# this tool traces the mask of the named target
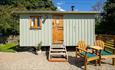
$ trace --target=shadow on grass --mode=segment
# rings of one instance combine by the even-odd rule
[[[11,44],[6,44],[2,46],[0,46],[0,52],[16,52],[16,44],[15,46]]]
[[[17,51],[17,47],[20,45],[15,45],[17,46],[14,46],[7,49],[13,49],[11,50]]]

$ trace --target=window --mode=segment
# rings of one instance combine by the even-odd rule
[[[42,24],[41,17],[39,16],[30,16],[30,28],[34,29],[33,28],[35,29],[40,28],[41,28]]]

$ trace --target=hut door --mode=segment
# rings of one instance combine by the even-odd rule
[[[53,44],[62,44],[63,42],[63,16],[61,15],[54,15],[53,18]]]

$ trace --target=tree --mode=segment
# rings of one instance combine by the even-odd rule
[[[101,0],[99,1],[93,6],[92,7],[93,12],[94,11],[98,11],[102,12],[103,10],[103,8],[105,0]]]
[[[104,10],[103,9],[105,0],[102,0],[98,1],[94,6],[93,5],[91,10],[93,11],[97,11],[102,13]],[[102,30],[98,29],[100,28],[100,25],[102,17],[101,15],[96,15],[98,16],[94,19],[96,19],[96,23],[95,28],[96,34],[100,33]]]
[[[17,15],[12,13],[12,11],[18,11],[25,10],[23,11],[28,10],[56,10],[56,8],[53,4],[52,1],[48,0],[0,0],[0,33],[3,33],[8,35],[13,34],[18,34],[19,32],[19,16]]]
[[[104,14],[100,24],[99,28],[101,31],[101,33],[111,34],[115,34],[115,0],[107,0],[105,5],[104,8]]]

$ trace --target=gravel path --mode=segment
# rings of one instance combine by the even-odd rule
[[[80,61],[76,61],[75,56],[73,52],[69,53],[71,52],[67,53],[69,54],[69,62],[49,62],[47,59],[45,52],[44,52],[41,54],[35,55],[29,52],[24,52],[10,53],[6,53],[0,52],[0,70],[81,70],[83,69],[82,62]],[[100,66],[95,66],[92,64],[88,64],[88,70],[115,70],[115,66],[113,66],[109,63],[111,63],[111,60],[109,59],[105,61],[103,61],[107,63],[102,63],[102,65]]]

